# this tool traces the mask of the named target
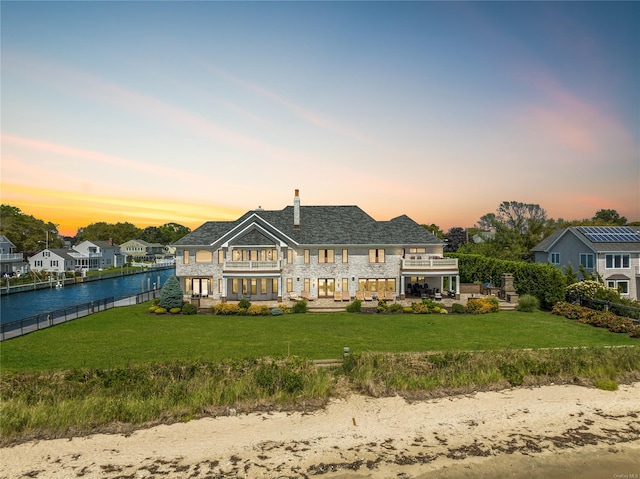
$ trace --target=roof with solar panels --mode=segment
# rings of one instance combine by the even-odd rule
[[[539,251],[548,252],[560,238],[567,234],[573,234],[597,252],[640,252],[640,226],[633,227],[629,226],[579,226],[575,227],[570,227],[558,230],[534,247],[531,251]]]

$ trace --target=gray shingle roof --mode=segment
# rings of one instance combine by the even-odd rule
[[[561,235],[566,234],[573,234],[584,242],[592,247],[595,252],[640,252],[640,242],[596,242],[592,241],[579,230],[578,227],[569,227],[563,229],[557,230],[534,247],[532,251],[548,252],[550,247],[556,242]]]
[[[207,222],[176,242],[175,246],[208,245],[214,243],[235,227],[239,226],[254,215],[258,217],[251,220],[261,224],[265,222],[296,242],[302,245],[382,245],[441,244],[442,242],[423,227],[405,215],[386,221],[377,221],[356,206],[300,206],[300,229],[294,229],[294,206],[288,206],[281,210],[257,210],[249,211],[235,221]]]

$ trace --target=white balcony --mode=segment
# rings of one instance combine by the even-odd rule
[[[269,271],[280,270],[281,266],[280,261],[226,261],[224,265],[224,271]]]
[[[0,254],[0,261],[4,262],[8,262],[23,261],[23,254],[21,253],[9,253],[5,254]]]
[[[436,271],[440,270],[445,271],[458,270],[458,258],[429,258],[421,259],[416,258],[414,259],[410,258],[402,260],[402,270],[421,270]]]

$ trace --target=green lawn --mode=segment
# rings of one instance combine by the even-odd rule
[[[374,315],[339,313],[288,315],[273,317],[224,317],[200,314],[195,316],[155,316],[147,313],[148,304],[123,308],[117,308],[1,343],[0,348],[0,364],[3,371],[67,369],[84,367],[95,368],[111,368],[134,364],[176,360],[237,358],[296,355],[312,359],[340,358],[343,347],[348,346],[352,352],[413,352],[443,350],[484,350],[618,345],[639,345],[639,340],[586,325],[544,312],[533,313],[505,312],[483,315]]]

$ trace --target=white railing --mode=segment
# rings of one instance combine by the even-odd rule
[[[280,265],[280,261],[227,261],[224,265],[225,270],[240,270],[244,271],[249,270],[277,270],[281,269]]]
[[[458,258],[427,258],[425,259],[403,259],[402,264],[402,268],[405,270],[418,269],[425,270],[458,269]]]
[[[23,254],[21,253],[10,253],[6,254],[0,254],[0,261],[23,261]]]

